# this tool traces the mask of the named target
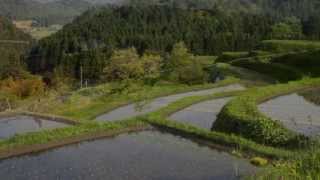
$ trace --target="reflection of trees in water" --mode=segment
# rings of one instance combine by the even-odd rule
[[[320,105],[320,88],[316,89],[315,89],[302,92],[299,93],[300,96],[304,97],[304,99],[314,104],[319,105]]]
[[[40,128],[44,127],[43,126],[43,122],[40,118],[34,117],[33,118],[35,122],[38,126]]]

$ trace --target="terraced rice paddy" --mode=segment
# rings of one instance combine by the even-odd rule
[[[196,91],[186,93],[178,94],[164,97],[156,98],[146,105],[148,106],[141,108],[143,109],[138,109],[136,108],[136,104],[132,104],[122,107],[121,107],[110,112],[102,115],[96,118],[96,120],[101,121],[116,121],[125,119],[136,116],[145,114],[150,112],[155,111],[163,107],[164,107],[173,102],[186,97],[195,96],[199,96],[212,94],[220,92],[225,92],[238,90],[242,90],[245,88],[244,87],[238,84],[234,84],[232,85],[216,88],[206,90]]]
[[[28,116],[15,116],[13,117],[6,117],[0,118],[0,139],[3,139],[11,137],[15,135],[16,134],[21,134],[30,132],[34,132],[44,130],[51,129],[60,128],[68,126],[69,125],[64,123],[53,121],[47,120],[39,118]]]
[[[259,109],[265,114],[270,117],[274,119],[279,120],[288,128],[295,131],[309,136],[313,136],[320,135],[320,106],[307,100],[302,96],[296,93],[288,95],[279,97],[266,102],[259,105]]]
[[[194,125],[198,127],[207,129],[211,129],[212,125],[216,119],[219,113],[225,104],[231,100],[232,98],[229,97],[227,98],[216,99],[199,103],[191,106],[178,112],[171,115],[169,119],[175,120],[179,122],[188,123]]]
[[[226,153],[215,150],[180,137],[165,133],[154,131],[146,131],[138,133],[123,134],[113,138],[97,140],[63,147],[38,154],[19,157],[1,161],[0,166],[0,175],[1,179],[29,180],[40,179],[52,180],[61,179],[106,179],[110,180],[117,179],[127,180],[172,179],[183,180],[194,179],[209,180],[213,179],[228,180],[238,179],[243,175],[253,174],[258,170],[245,160],[237,158]]]

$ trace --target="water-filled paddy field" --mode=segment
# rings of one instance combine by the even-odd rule
[[[239,159],[226,153],[215,150],[183,138],[169,134],[156,131],[146,131],[138,133],[123,134],[113,138],[103,139],[66,146],[38,154],[23,156],[0,161],[0,175],[1,179],[29,180],[40,179],[52,180],[61,179],[106,179],[110,180],[117,179],[139,180],[160,179],[179,179],[183,180],[192,179],[198,179],[209,180],[213,179],[226,180],[239,179],[241,175],[246,175],[255,173],[257,169],[244,159]]]
[[[310,90],[299,93],[295,93],[275,98],[259,105],[259,109],[266,115],[276,120],[280,120],[286,127],[297,132],[310,136],[320,135],[320,109],[319,98],[319,92],[314,90]]]
[[[36,132],[38,131],[51,129],[60,128],[68,126],[68,124],[63,123],[44,119],[38,118],[37,117],[25,116],[17,115],[19,116],[5,117],[0,118],[0,139],[10,138],[11,137],[17,134],[21,134],[31,132]]]
[[[170,119],[180,122],[184,123],[188,123],[204,129],[211,129],[211,128],[217,117],[217,116],[223,107],[225,105],[233,98],[229,97],[227,98],[223,98],[211,100],[199,103],[191,106],[173,114],[170,117]]]
[[[178,94],[164,97],[157,98],[153,100],[144,107],[142,109],[138,109],[136,108],[136,104],[132,104],[125,106],[119,108],[107,113],[97,117],[96,120],[101,121],[114,121],[121,120],[132,117],[148,113],[157,110],[170,104],[171,103],[183,98],[193,96],[200,96],[212,94],[220,92],[225,92],[239,90],[243,90],[245,89],[242,85],[236,84],[231,85],[205,90],[196,91],[185,93]]]

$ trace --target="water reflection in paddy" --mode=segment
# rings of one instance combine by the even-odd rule
[[[5,160],[0,162],[0,175],[1,179],[30,180],[38,179],[53,180],[57,179],[62,180],[79,179],[102,180],[151,180],[192,180],[196,179],[207,180],[217,179],[222,180],[226,180],[239,179],[239,174],[246,174],[253,173],[257,170],[246,161],[242,159],[238,159],[226,153],[216,151],[199,145],[189,140],[175,136],[170,134],[150,131],[121,135],[111,139],[96,140],[75,145],[71,145],[45,152],[32,156],[26,156]]]
[[[170,119],[185,123],[189,123],[198,127],[207,129],[211,129],[212,125],[213,124],[222,108],[233,98],[229,97],[228,98],[224,98],[216,99],[199,103],[191,106],[180,111],[170,116]]]
[[[49,129],[60,128],[68,126],[68,125],[63,123],[52,121],[37,118],[29,116],[16,116],[12,117],[0,118],[0,139],[3,139],[11,137],[15,135],[16,134],[21,134],[29,132],[34,132],[46,129]]]
[[[296,93],[288,95],[279,97],[271,100],[259,105],[259,109],[268,116],[274,119],[280,120],[286,127],[300,133],[310,136],[320,135],[320,106],[316,105],[316,104],[306,100],[304,97]]]
[[[116,121],[125,119],[140,115],[146,114],[150,112],[155,111],[170,104],[171,103],[183,98],[193,96],[200,96],[212,94],[220,92],[228,92],[238,90],[243,90],[246,88],[239,84],[231,84],[233,85],[228,85],[223,87],[219,87],[211,89],[202,90],[172,95],[164,97],[157,98],[151,101],[147,106],[142,109],[138,109],[136,108],[136,104],[132,104],[118,108],[112,111],[102,115],[96,118],[97,121]]]

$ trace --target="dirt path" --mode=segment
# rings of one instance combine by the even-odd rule
[[[99,121],[114,121],[121,120],[149,113],[157,110],[170,104],[171,103],[183,98],[193,96],[200,96],[212,94],[220,92],[225,92],[245,89],[242,85],[238,84],[232,84],[234,85],[229,85],[227,86],[210,89],[205,90],[195,91],[184,93],[157,98],[153,100],[147,106],[142,109],[138,110],[136,107],[136,104],[132,104],[125,106],[121,107],[110,112],[97,117],[96,120]]]

